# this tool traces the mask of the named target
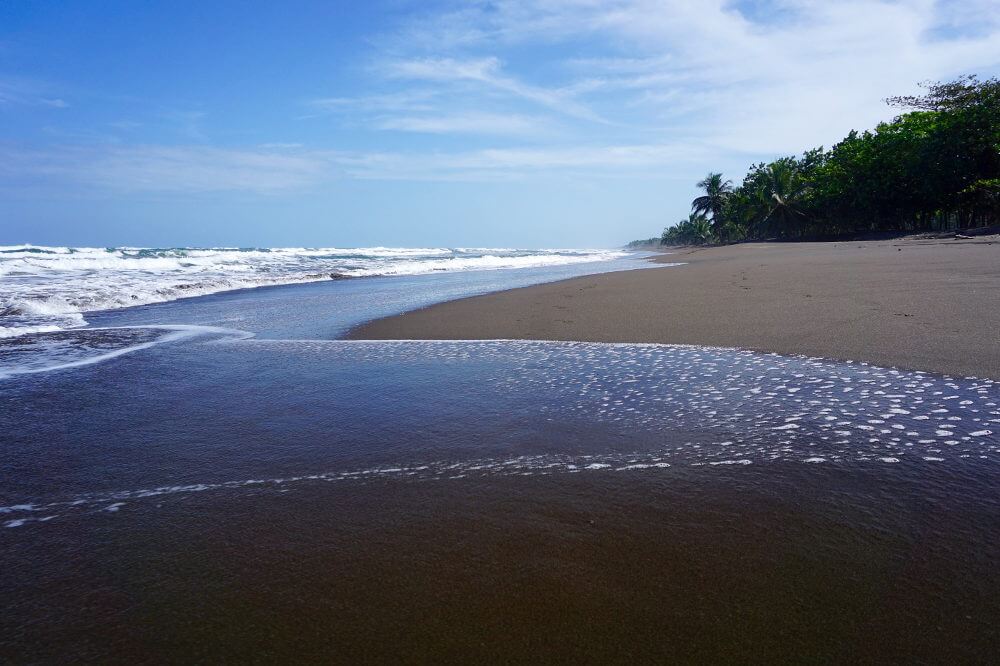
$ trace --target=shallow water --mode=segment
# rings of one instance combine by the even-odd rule
[[[295,286],[107,314],[107,326],[171,321],[173,328],[114,328],[82,334],[93,355],[155,342],[129,353],[49,372],[9,375],[0,382],[0,426],[4,472],[0,503],[5,560],[0,589],[5,602],[0,653],[12,661],[121,659],[142,661],[437,658],[611,660],[672,659],[985,660],[998,648],[1000,527],[1000,383],[844,363],[701,347],[512,341],[448,342],[366,342],[319,339],[318,331],[342,330],[360,311],[314,321],[365,295]]]
[[[151,335],[148,327],[144,333],[126,333],[127,327],[174,326],[176,338],[180,328],[188,327],[187,336],[199,336],[198,327],[225,328],[263,338],[289,338],[332,339],[363,322],[451,299],[602,272],[650,268],[649,253],[630,253],[626,257],[603,261],[580,261],[592,255],[570,257],[571,261],[515,270],[446,271],[429,274],[313,282],[242,289],[177,300],[164,297],[164,301],[124,308],[88,311],[86,326],[40,334],[0,335],[0,377],[76,362],[85,362],[113,354],[130,353],[133,349],[128,336]],[[565,258],[559,255],[541,257],[545,262]],[[3,286],[10,284],[7,277],[0,275]],[[670,264],[660,264],[659,268],[672,268]],[[111,344],[116,336],[120,344]],[[5,319],[0,306],[0,320]]]
[[[670,466],[747,465],[783,461],[811,464],[892,464],[945,467],[951,474],[1000,462],[1000,385],[990,380],[960,379],[819,360],[687,346],[511,341],[457,342],[435,341],[389,342],[249,339],[211,328],[198,339],[182,337],[130,357],[0,385],[8,479],[0,493],[7,526],[74,517],[142,501],[198,492],[236,492],[245,488],[292,488],[300,482],[364,479],[428,479],[663,469]]]

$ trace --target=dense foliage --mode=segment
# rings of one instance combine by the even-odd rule
[[[661,237],[653,237],[648,239],[639,239],[630,242],[625,246],[632,249],[638,249],[649,246],[661,245]]]
[[[888,98],[888,104],[910,110],[868,132],[853,132],[828,151],[818,147],[798,157],[784,157],[770,163],[753,165],[737,188],[718,173],[711,173],[697,185],[706,193],[692,201],[692,216],[663,231],[662,244],[695,244],[769,238],[817,238],[874,232],[919,232],[988,226],[1000,223],[1000,80],[965,76],[949,83],[924,83],[925,95]]]
[[[712,241],[713,235],[711,224],[706,216],[696,213],[691,213],[688,218],[665,230],[661,238],[661,243],[670,245],[703,244]]]

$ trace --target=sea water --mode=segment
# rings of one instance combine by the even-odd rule
[[[399,249],[373,248],[350,250],[102,250],[20,247],[0,252],[0,377],[120,355],[156,340],[176,339],[179,330],[149,329],[150,325],[226,327],[259,337],[335,339],[358,323],[447,300],[594,273],[651,267],[644,254],[606,250]],[[329,276],[357,275],[357,280]]]
[[[162,344],[125,357],[6,381],[0,388],[7,479],[0,493],[0,526],[19,527],[34,522],[81,520],[112,505],[140,512],[175,495],[294,487],[303,482],[375,479],[421,480],[647,470],[651,473],[675,466],[764,465],[772,463],[943,466],[952,474],[1000,468],[1000,385],[992,380],[950,378],[922,373],[726,349],[668,345],[516,341],[352,341],[255,339],[227,329],[165,328]]]
[[[433,273],[557,267],[606,261],[626,257],[628,253],[612,250],[529,250],[498,248],[124,248],[51,247],[24,245],[0,247],[0,338],[35,332],[49,332],[86,325],[89,312],[173,301],[179,299],[241,289],[361,277],[419,275]]]

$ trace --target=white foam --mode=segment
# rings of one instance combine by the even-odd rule
[[[44,333],[49,333],[64,330],[64,327],[54,324],[46,325],[24,326],[12,326],[10,327],[0,326],[0,338],[8,338],[31,334]]]
[[[41,365],[28,364],[0,366],[0,380],[19,375],[44,373],[88,366],[100,363],[158,345],[202,336],[215,335],[235,339],[248,339],[252,334],[242,331],[217,327],[190,325],[157,325],[152,326],[118,327],[99,327],[82,329],[80,333],[91,334],[99,334],[103,331],[161,330],[166,332],[155,339],[135,344],[130,344],[109,350],[103,350],[96,353],[86,349],[80,349],[77,355],[68,359],[61,357],[42,356],[45,363]]]
[[[628,256],[626,252],[610,250],[555,250],[412,248],[277,248],[273,249],[197,248],[144,249],[140,248],[79,248],[22,246],[0,246],[0,279],[4,283],[0,298],[0,337],[58,330],[86,325],[82,313],[151,304],[241,289],[329,280],[333,276],[362,277],[384,275],[413,275],[442,272],[535,268],[610,260]]]
[[[973,383],[930,375],[812,359],[759,354],[743,350],[677,345],[529,341],[521,340],[463,341],[382,341],[282,340],[251,338],[231,346],[254,358],[267,354],[291,354],[320,363],[356,363],[360,369],[371,360],[390,367],[417,359],[441,362],[442,368],[470,360],[491,367],[482,390],[502,389],[502,395],[543,396],[546,418],[613,427],[624,433],[649,434],[652,444],[637,451],[580,455],[546,454],[412,464],[384,463],[378,467],[281,479],[194,483],[85,497],[67,502],[23,504],[0,508],[11,519],[77,511],[99,512],[116,503],[178,493],[283,486],[298,481],[341,481],[382,477],[397,479],[454,479],[479,476],[528,475],[658,469],[671,466],[766,465],[779,460],[825,465],[856,464],[943,462],[942,451],[957,465],[963,459],[1000,461],[1000,442],[985,425],[993,422],[967,411],[965,422],[941,425],[946,415],[927,420],[907,414],[892,414],[893,428],[877,429],[859,422],[894,409],[934,413],[948,394],[996,406],[1000,383],[980,379]],[[840,390],[848,381],[858,389],[847,400]],[[688,441],[676,439],[679,432],[700,433]],[[823,415],[829,411],[847,420],[828,422]],[[802,389],[790,395],[787,388]]]

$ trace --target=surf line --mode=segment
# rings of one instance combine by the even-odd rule
[[[20,367],[0,368],[0,380],[19,375],[43,373],[71,369],[101,363],[112,359],[156,346],[209,335],[218,335],[229,341],[243,340],[254,337],[253,333],[236,329],[209,326],[170,324],[147,325],[112,327],[101,327],[74,329],[81,332],[88,332],[119,330],[162,330],[170,332],[158,338],[93,356],[40,367]]]

